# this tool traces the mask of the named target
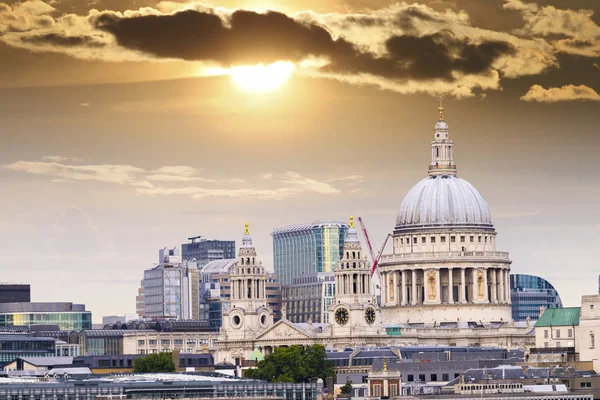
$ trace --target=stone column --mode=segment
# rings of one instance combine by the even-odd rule
[[[386,274],[382,272],[380,275],[381,295],[381,304],[384,305],[387,303],[387,299],[386,280]]]
[[[491,299],[492,303],[496,304],[498,303],[497,296],[497,269],[493,268],[491,276],[492,277],[491,288],[492,286]]]
[[[407,296],[406,277],[406,272],[407,271],[403,270],[401,272],[401,292],[402,290],[401,305],[403,306],[407,304],[406,302]]]
[[[416,285],[416,270],[414,269],[412,269],[412,284],[411,303],[413,305],[417,305],[417,295],[416,290],[417,292]]]
[[[506,289],[505,287],[506,293],[506,302],[509,303],[510,303],[510,272],[507,268],[506,273]]]
[[[485,303],[489,303],[489,295],[488,290],[489,292],[488,285],[488,273],[487,269],[488,268],[484,269],[484,301]]]
[[[437,286],[436,294],[435,298],[436,297],[435,301],[437,304],[441,304],[442,299],[441,286],[442,288],[441,281],[441,271],[440,269],[436,269],[436,275],[437,283],[436,288]]]
[[[499,272],[500,286],[499,291],[500,289],[500,301],[501,303],[505,303],[506,299],[505,296],[504,285],[505,281],[504,276],[504,270],[500,268]]]
[[[393,286],[394,301],[393,303],[396,305],[399,304],[398,282],[398,271],[394,271],[393,274]]]
[[[459,295],[459,300],[462,304],[466,303],[465,293],[466,289],[466,283],[465,268],[461,266],[461,277]]]
[[[421,304],[425,304],[430,301],[429,300],[429,294],[430,296],[429,289],[429,284],[427,274],[427,270],[422,269],[422,273],[423,271],[423,276],[422,280],[424,289],[423,293],[424,297],[422,300]]]
[[[449,290],[448,297],[448,303],[450,304],[454,304],[453,289],[453,275],[452,277],[453,272],[453,268],[448,268],[448,292]]]

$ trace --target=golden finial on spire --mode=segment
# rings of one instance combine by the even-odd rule
[[[350,228],[354,228],[354,217],[352,216],[350,216]]]
[[[444,110],[443,105],[444,96],[442,95],[441,94],[438,98],[439,102],[439,106],[438,111],[439,109],[439,120],[444,120],[443,111]]]
[[[383,364],[383,370],[386,371],[387,371],[387,363],[385,358],[384,357]]]
[[[245,235],[249,235],[249,224],[247,221],[245,224]]]

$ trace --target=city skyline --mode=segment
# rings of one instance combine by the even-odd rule
[[[347,222],[349,215],[362,216],[378,246],[393,228],[400,203],[410,188],[426,175],[439,95],[445,95],[444,105],[459,175],[474,184],[490,207],[499,250],[511,253],[511,273],[539,275],[553,284],[567,307],[579,304],[581,294],[596,294],[599,263],[595,249],[600,236],[600,185],[596,173],[600,95],[600,6],[595,1],[518,1],[430,0],[412,5],[387,1],[214,1],[205,3],[98,0],[92,7],[73,0],[0,2],[0,180],[4,194],[0,209],[3,280],[31,283],[33,301],[71,301],[85,304],[97,322],[104,315],[133,313],[140,278],[155,261],[157,249],[182,245],[192,235],[240,242],[248,220],[259,258],[272,270],[272,230],[284,226],[326,219]],[[199,19],[214,41],[179,41],[175,34],[190,33]],[[239,66],[278,63],[273,69],[244,69]],[[251,36],[253,24],[261,25],[260,35]],[[287,42],[270,41],[278,31]],[[182,26],[169,37],[173,24]]]

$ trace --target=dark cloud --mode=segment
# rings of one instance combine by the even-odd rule
[[[104,43],[98,41],[91,36],[86,35],[80,36],[70,36],[57,33],[47,33],[49,34],[27,36],[22,38],[22,42],[38,45],[49,45],[67,47],[83,46],[96,48],[105,47]]]
[[[425,36],[414,35],[392,36],[385,42],[387,54],[377,55],[350,42],[342,37],[334,38],[327,28],[312,22],[301,22],[279,12],[258,13],[244,10],[234,11],[226,22],[213,13],[189,10],[173,14],[141,16],[125,18],[109,12],[98,15],[94,22],[96,27],[112,34],[121,46],[153,55],[158,58],[171,58],[201,61],[213,61],[223,65],[266,63],[278,61],[299,61],[311,56],[327,58],[330,62],[322,71],[343,74],[369,74],[394,80],[415,79],[439,79],[452,80],[453,72],[468,74],[485,74],[489,72],[494,61],[501,56],[515,53],[513,46],[505,42],[489,41],[474,44],[467,39],[457,39],[449,30]],[[414,8],[410,13],[411,18],[432,18]],[[374,19],[362,24],[377,23]]]

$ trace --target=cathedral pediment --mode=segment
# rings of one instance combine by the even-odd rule
[[[310,337],[307,333],[292,323],[286,320],[281,320],[272,327],[255,338],[255,340],[265,340],[265,341],[286,339],[287,340],[302,339],[306,339]]]

